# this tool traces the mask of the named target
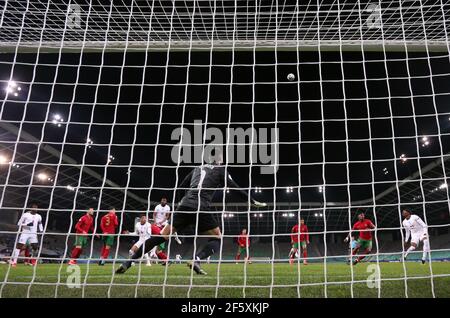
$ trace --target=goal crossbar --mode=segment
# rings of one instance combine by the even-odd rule
[[[423,42],[415,41],[350,41],[285,41],[281,40],[259,41],[206,41],[153,41],[149,43],[141,41],[107,41],[109,42],[97,41],[82,42],[76,41],[52,42],[48,41],[38,42],[0,42],[0,53],[34,53],[38,51],[42,53],[56,53],[61,52],[65,53],[90,52],[121,52],[126,50],[127,52],[152,51],[164,51],[168,50],[173,51],[227,51],[231,50],[240,51],[269,51],[273,50],[284,51],[345,51],[406,52],[448,52],[448,43],[444,40]]]

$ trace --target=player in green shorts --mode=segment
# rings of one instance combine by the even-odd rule
[[[291,231],[291,241],[292,247],[289,253],[289,262],[291,265],[293,264],[300,247],[301,247],[303,259],[303,264],[306,265],[308,264],[307,259],[307,246],[309,243],[309,231],[304,221],[304,219],[300,219],[299,224],[294,225]]]
[[[159,245],[158,246],[158,250],[164,250],[166,246],[166,243],[165,242]]]
[[[300,242],[293,242],[292,244],[292,248],[296,250],[300,249],[299,248],[299,247],[303,249],[306,249],[307,247],[307,243],[306,241],[302,241]]]
[[[372,233],[375,229],[375,225],[370,220],[365,218],[365,214],[361,211],[358,215],[358,219],[351,230],[355,231],[359,231],[359,237],[357,241],[356,247],[353,249],[349,260],[349,264],[352,263],[354,265],[358,264],[361,260],[365,258],[367,254],[371,252],[372,248]],[[346,237],[345,242],[348,242],[352,235],[351,233]],[[361,254],[352,262],[353,256],[359,254],[357,253]]]
[[[119,224],[115,208],[111,207],[110,211],[102,217],[100,226],[102,230],[103,234],[102,239],[104,243],[102,248],[100,258],[99,265],[103,266],[105,264],[105,260],[108,259],[109,255],[111,249],[114,244],[116,230]]]
[[[243,228],[245,229],[242,229],[241,233],[238,238],[238,251],[235,258],[237,264],[240,259],[241,254],[246,254],[245,261],[247,261],[249,260],[249,256],[247,251],[249,247],[250,243],[249,237],[247,234],[247,229]]]
[[[113,246],[115,241],[115,237],[113,236],[104,236],[103,235],[102,240],[105,246],[111,247]]]
[[[167,253],[166,255],[164,251],[166,247],[166,242],[164,242],[154,247],[150,252],[150,256],[156,256],[161,262],[162,260],[161,264],[164,266],[172,264],[171,263],[168,258]],[[152,236],[159,236],[160,234],[161,229],[156,223],[152,223],[154,224],[151,224],[151,230]]]
[[[357,243],[360,249],[364,250],[368,250],[369,253],[372,249],[372,240],[366,240],[359,238],[358,237]]]
[[[93,232],[94,228],[94,220],[93,216],[95,211],[91,208],[90,208],[85,215],[81,217],[75,226],[75,229],[77,234],[75,240],[74,247],[71,253],[71,259],[68,264],[71,265],[75,265],[78,259],[82,253],[83,248],[87,245],[88,241],[88,233]]]
[[[74,245],[80,247],[80,248],[84,248],[87,244],[88,243],[88,239],[87,236],[76,236]]]

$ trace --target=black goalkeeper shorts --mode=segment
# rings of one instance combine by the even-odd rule
[[[198,224],[198,227],[196,233],[200,234],[203,232],[219,227],[220,224],[216,213],[210,212],[197,212],[197,209],[190,207],[180,206],[173,212],[171,223],[174,228],[178,231],[182,230],[190,225],[194,226],[194,230]]]

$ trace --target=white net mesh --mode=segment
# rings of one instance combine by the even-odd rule
[[[10,1],[2,2],[0,9],[0,99],[0,258],[0,297],[19,297],[143,297],[449,297],[450,209],[448,186],[450,131],[449,85],[450,65],[448,30],[450,4],[439,1],[309,1],[110,1]],[[225,169],[237,184],[218,187],[208,213],[216,217],[222,234],[219,250],[199,264],[209,275],[199,277],[185,265],[201,252],[210,237],[203,237],[201,218],[178,233],[181,245],[172,238],[163,246],[121,275],[114,273],[140,238],[132,233],[142,213],[155,222],[154,210],[163,195],[175,209],[189,186],[180,185],[187,174],[202,163],[211,142],[225,150]],[[431,251],[420,236],[416,250],[409,249],[402,224],[405,208],[426,222]],[[349,265],[351,242],[343,242],[349,233],[358,241],[368,232],[351,231],[360,211],[374,224],[370,240],[356,242],[353,261],[361,257],[361,264]],[[76,225],[89,208],[93,208],[93,229],[77,235]],[[119,224],[107,237],[102,219],[114,206]],[[44,231],[34,238],[35,216],[22,216],[36,202]],[[310,235],[291,233],[302,218]],[[246,228],[250,243],[238,235]],[[163,266],[166,255],[173,265]],[[254,206],[255,200],[268,206]]]
[[[146,49],[149,43],[151,49],[182,48],[209,49],[212,44],[216,48],[244,47],[249,48],[297,47],[317,49],[320,40],[321,49],[342,47],[349,48],[358,47],[362,45],[378,49],[408,46],[422,48],[426,41],[430,49],[445,49],[447,40],[444,20],[448,11],[448,4],[437,1],[391,1],[382,3],[377,1],[334,1],[330,3],[319,1],[298,2],[294,1],[203,1],[178,1],[173,4],[169,1],[141,1],[132,4],[122,1],[106,4],[100,1],[66,1],[62,2],[30,1],[7,1],[3,9],[2,21],[3,47],[13,49],[21,42],[20,50],[40,48],[44,50],[53,49],[59,50],[62,40],[65,49],[80,50],[80,42],[83,38],[86,49],[102,50],[107,49]]]

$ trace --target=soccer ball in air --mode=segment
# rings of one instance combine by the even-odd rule
[[[287,75],[287,79],[290,81],[294,81],[295,79],[295,75],[292,73],[291,73]]]

